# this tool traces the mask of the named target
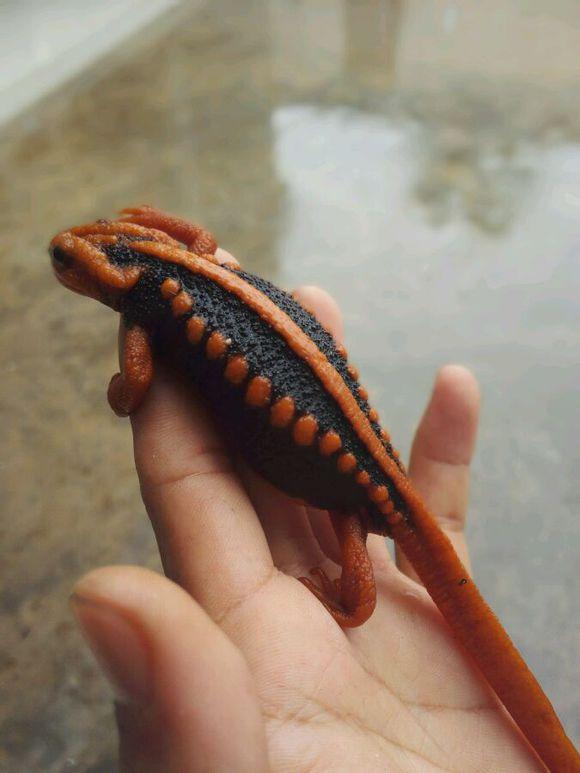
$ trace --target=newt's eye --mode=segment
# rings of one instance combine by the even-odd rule
[[[73,262],[73,258],[67,253],[59,247],[54,247],[51,252],[51,255],[53,263],[57,268],[67,268],[71,266]]]

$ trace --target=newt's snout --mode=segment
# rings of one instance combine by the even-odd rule
[[[52,264],[54,269],[57,274],[60,272],[65,270],[71,266],[73,262],[73,258],[65,250],[57,246],[49,248],[49,253],[51,257]]]
[[[80,294],[95,298],[103,301],[103,293],[99,283],[91,273],[88,266],[78,256],[74,239],[70,233],[64,233],[56,236],[52,241],[49,247],[49,253],[53,270],[59,282],[69,289]]]
[[[133,287],[141,275],[142,269],[136,265],[118,266],[112,264],[103,248],[103,243],[117,238],[113,236],[76,233],[77,229],[60,233],[54,237],[49,246],[49,252],[53,269],[58,280],[66,287],[74,292],[94,298],[118,311],[121,296]]]

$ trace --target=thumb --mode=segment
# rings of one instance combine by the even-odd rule
[[[265,771],[267,767],[265,735],[258,702],[250,672],[241,653],[197,603],[178,586],[166,578],[144,569],[133,567],[109,567],[90,572],[75,587],[71,603],[79,624],[95,655],[117,694],[117,717],[120,739],[121,768],[126,771],[184,771]]]

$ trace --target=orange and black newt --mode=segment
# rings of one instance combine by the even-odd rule
[[[152,380],[154,355],[168,358],[190,376],[247,462],[283,492],[329,512],[342,550],[342,579],[332,582],[320,568],[312,569],[319,582],[300,577],[342,627],[364,624],[375,608],[376,589],[365,541],[369,532],[392,537],[406,555],[457,638],[462,643],[543,762],[553,771],[579,771],[579,758],[545,694],[462,565],[453,548],[411,484],[393,446],[342,348],[311,314],[284,291],[233,264],[220,264],[215,257],[217,245],[211,234],[197,226],[148,206],[125,210],[119,220],[102,220],[59,233],[51,242],[50,252],[55,273],[65,287],[103,302],[121,314],[126,326],[121,372],[112,378],[108,393],[110,405],[121,416],[137,410]]]

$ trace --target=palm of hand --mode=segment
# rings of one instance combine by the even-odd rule
[[[343,633],[323,609],[289,578],[279,576],[262,593],[253,614],[265,624],[256,625],[250,644],[244,646],[261,705],[271,763],[274,770],[354,770],[375,771],[458,770],[533,770],[537,767],[506,714],[456,644],[443,620],[424,590],[394,566],[377,537],[373,552],[378,592],[377,610],[364,627]],[[232,639],[239,637],[234,622]]]
[[[337,577],[337,546],[327,514],[297,505],[246,470],[232,470],[220,439],[201,405],[192,404],[188,390],[160,377],[134,419],[135,451],[144,499],[154,527],[166,572],[176,583],[142,569],[108,568],[92,573],[77,585],[75,609],[89,640],[123,698],[118,707],[122,765],[128,771],[363,771],[492,770],[518,771],[542,769],[506,713],[467,660],[402,554],[392,561],[381,538],[371,535],[368,544],[377,580],[378,602],[374,614],[363,627],[343,632],[313,595],[295,579],[319,564]],[[442,370],[414,442],[409,473],[467,565],[467,552],[462,533],[467,501],[469,465],[477,428],[478,396],[474,379],[460,367]],[[319,291],[302,291],[303,299],[340,338],[340,319],[335,305]],[[124,622],[117,628],[111,624],[111,610]]]

